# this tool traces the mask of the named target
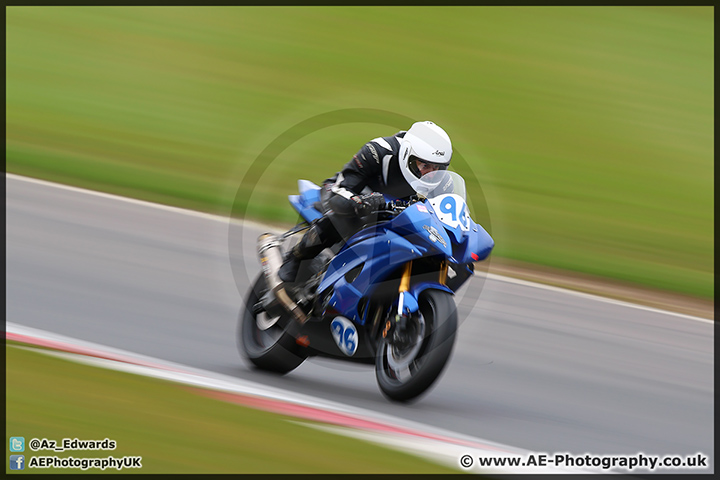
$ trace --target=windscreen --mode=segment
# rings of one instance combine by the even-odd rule
[[[466,200],[465,180],[457,173],[446,170],[440,170],[431,172],[412,182],[411,185],[417,193],[431,199],[438,196],[446,194],[456,194]]]

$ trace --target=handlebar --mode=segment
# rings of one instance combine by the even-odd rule
[[[408,207],[415,203],[419,202],[421,200],[416,196],[412,196],[408,201],[400,200],[394,200],[386,203],[385,206],[377,210],[377,213],[383,213],[395,215],[401,212]]]
[[[394,200],[386,203],[378,209],[373,212],[376,215],[374,220],[370,220],[369,223],[365,223],[362,228],[365,228],[371,225],[384,222],[392,219],[407,208],[415,203],[422,201],[425,197],[411,196],[408,201],[400,200]]]

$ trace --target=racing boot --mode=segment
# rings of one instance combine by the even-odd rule
[[[286,255],[283,263],[278,272],[278,276],[284,283],[295,283],[300,265],[302,261],[317,256],[326,246],[323,241],[318,223],[314,223],[301,239]]]

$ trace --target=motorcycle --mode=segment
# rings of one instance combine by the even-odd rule
[[[321,217],[320,187],[306,180],[298,180],[299,194],[289,196],[290,202],[303,219],[296,227],[282,235],[262,234],[258,240],[258,251],[263,269],[248,292],[240,317],[239,337],[242,354],[259,369],[285,374],[298,367],[306,358],[317,356],[375,365],[376,379],[382,394],[394,401],[409,401],[424,393],[440,376],[452,352],[457,328],[457,312],[453,295],[473,273],[475,262],[485,259],[494,247],[494,241],[482,227],[471,219],[466,202],[464,179],[456,173],[445,170],[429,173],[412,184],[417,194],[405,202],[388,198],[385,206],[377,212],[375,222],[365,226],[348,239],[303,262],[292,289],[279,280],[277,273],[285,254],[313,221]]]

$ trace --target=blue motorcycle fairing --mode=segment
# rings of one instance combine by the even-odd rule
[[[471,220],[471,225],[470,230],[466,232],[462,242],[457,243],[453,245],[453,256],[449,259],[452,263],[465,264],[478,261],[483,260],[488,256],[494,247],[494,241],[482,226]]]
[[[351,249],[346,245],[331,261],[318,287],[317,292],[323,292],[329,287],[337,284],[350,271],[362,264],[363,268],[353,282],[358,288],[366,287],[372,279],[366,277],[370,270],[369,266],[380,265],[384,264],[389,269],[420,256],[419,250],[409,241],[393,232],[382,229],[378,229],[374,235],[369,235],[361,241],[353,244]],[[389,245],[394,245],[391,249]],[[378,271],[378,267],[373,269]]]
[[[424,256],[441,254],[446,257],[452,255],[452,246],[450,240],[439,221],[427,212],[419,210],[417,204],[407,208],[396,217],[386,223],[370,227],[359,232],[352,237],[330,263],[317,289],[320,294],[333,286],[333,291],[327,305],[358,324],[364,324],[365,319],[360,318],[357,308],[358,302],[364,297],[368,297],[377,285],[401,265],[411,260]]]
[[[440,223],[445,231],[448,232],[448,237],[451,233],[454,238],[456,243],[460,243],[463,241],[463,237],[467,234],[459,227],[452,227],[446,224],[439,220],[432,204],[429,201],[424,203],[424,205],[432,216],[438,220],[438,223]]]
[[[429,202],[423,203],[416,203],[408,207],[400,214],[389,222],[388,228],[398,232],[418,245],[424,245],[429,247],[438,253],[448,256],[452,256],[452,244],[444,226],[433,212]]]
[[[476,223],[470,217],[469,222],[470,229],[466,231],[462,230],[459,226],[453,227],[439,221],[445,231],[453,235],[454,241],[452,247],[452,254],[448,259],[451,263],[460,264],[465,264],[482,260],[488,256],[494,247],[494,241],[482,226]],[[431,204],[428,201],[425,205],[429,212],[436,218],[436,214]]]
[[[377,256],[356,258],[352,265],[348,265],[330,275],[323,277],[321,284],[318,288],[318,292],[322,292],[333,286],[332,292],[326,307],[336,311],[352,321],[361,325],[365,324],[365,318],[361,317],[357,309],[359,301],[368,294],[371,286],[375,287],[377,282],[386,277],[397,268],[398,263],[402,264],[416,256],[412,254],[410,250],[404,250],[404,255],[395,255],[394,262],[389,260],[390,255]],[[362,269],[357,278],[348,280],[346,275],[349,271],[358,266]],[[368,258],[372,259],[365,262]]]
[[[330,263],[318,288],[318,292],[322,292],[337,281],[341,277],[361,263],[366,263],[370,258],[372,264],[385,264],[386,269],[391,269],[414,258],[427,255],[441,254],[447,257],[452,255],[452,246],[448,237],[437,218],[419,210],[417,204],[409,207],[390,221],[364,229],[352,236]],[[363,281],[368,280],[363,274],[365,267],[353,284],[364,291],[369,286]],[[434,233],[430,234],[430,227]]]
[[[368,296],[373,288],[401,265],[422,255],[419,249],[405,239],[392,232],[386,231],[382,234],[355,245],[351,248],[341,251],[331,262],[317,289],[319,293],[323,292],[333,287],[332,293],[326,305],[352,321],[362,325],[366,322],[361,317],[357,309],[358,303],[362,298]],[[357,268],[361,270],[353,277],[347,275]],[[393,248],[387,248],[391,243]]]

